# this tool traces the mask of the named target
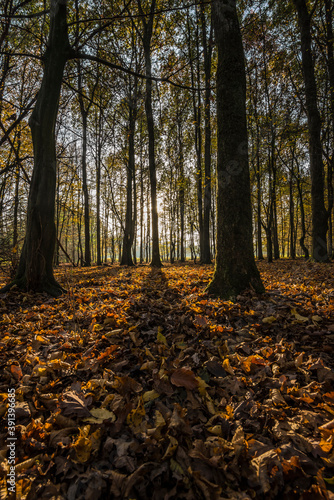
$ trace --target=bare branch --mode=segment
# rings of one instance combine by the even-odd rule
[[[108,67],[112,69],[115,69],[139,78],[141,79],[148,80],[148,79],[153,81],[163,83],[167,83],[176,87],[188,90],[204,91],[207,88],[195,88],[191,86],[184,85],[174,81],[170,80],[170,77],[156,77],[152,76],[150,77],[136,72],[132,70],[98,57],[93,55],[88,54],[77,51],[73,51],[71,55],[70,54],[70,59],[83,59],[93,61]]]

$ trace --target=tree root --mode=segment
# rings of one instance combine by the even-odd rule
[[[51,296],[56,298],[62,295],[62,293],[66,293],[66,291],[54,278],[52,279],[44,278],[40,284],[35,287],[27,286],[27,280],[25,276],[21,277],[16,278],[8,284],[3,287],[0,291],[1,294],[5,293],[9,291],[14,287],[16,287],[21,290],[27,292],[46,293]]]

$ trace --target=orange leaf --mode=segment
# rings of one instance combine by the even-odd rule
[[[118,347],[117,345],[113,345],[109,347],[102,353],[100,355],[97,359],[99,361],[100,361],[105,358],[110,356]]]
[[[11,366],[10,370],[12,374],[16,380],[20,380],[21,379],[23,374],[22,375],[22,371],[20,367],[21,366],[15,365],[11,365]]]

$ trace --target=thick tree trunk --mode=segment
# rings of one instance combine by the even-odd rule
[[[333,21],[333,7],[332,0],[325,0],[325,12],[327,36],[327,46],[328,70],[330,89],[330,94],[332,126],[332,140],[334,140],[334,44]],[[329,258],[333,258],[333,244],[332,235],[333,223],[332,216],[334,197],[333,177],[334,167],[334,152],[332,147],[332,155],[328,163],[327,182],[328,204],[328,217],[329,215],[328,223],[329,227],[328,236],[328,252]]]
[[[44,57],[45,64],[43,77],[36,104],[29,122],[32,135],[34,154],[34,167],[31,182],[28,202],[26,234],[16,278],[3,291],[9,289],[15,284],[26,289],[40,292],[45,291],[55,296],[61,295],[63,289],[56,281],[53,274],[53,258],[56,240],[56,229],[54,220],[55,212],[56,174],[57,169],[56,162],[55,127],[64,68],[70,52],[67,29],[66,14],[67,4],[66,0],[51,0],[50,21],[50,31],[47,50]]]
[[[218,135],[217,142],[218,146],[217,171],[218,182],[217,203],[217,245],[216,264],[213,279],[207,288],[209,292],[227,299],[234,298],[241,292],[250,287],[259,292],[265,291],[255,262],[253,250],[249,165],[248,158],[248,144],[246,114],[246,84],[244,55],[241,36],[236,7],[236,0],[216,0],[212,2],[213,19],[218,51],[217,79],[217,121]]]
[[[317,88],[312,54],[311,33],[311,19],[307,5],[306,0],[293,0],[298,16],[298,21],[301,38],[302,66],[305,86],[306,104],[308,119],[309,143],[311,182],[312,214],[312,256],[315,261],[320,262],[328,262],[327,240],[328,218],[328,214],[325,207],[324,196],[324,168],[322,155],[321,132],[321,120],[317,102]]]

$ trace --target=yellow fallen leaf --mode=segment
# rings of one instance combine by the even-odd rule
[[[115,414],[103,408],[96,408],[89,411],[92,415],[92,417],[90,417],[83,419],[84,422],[93,423],[97,423],[95,424],[101,423],[105,420],[110,420],[111,422],[115,422],[116,418]]]
[[[221,425],[216,425],[212,427],[207,428],[210,433],[220,437],[222,437],[222,430]]]
[[[199,392],[202,397],[205,396],[206,392],[206,388],[210,387],[209,386],[201,377],[196,377],[196,378],[198,382],[198,388]]]
[[[263,318],[262,322],[266,324],[271,324],[276,321],[277,318],[273,316],[268,316],[270,317]]]
[[[102,330],[103,330],[104,326],[100,324],[96,323],[97,324],[94,324],[93,328],[93,332],[98,332]]]
[[[138,403],[137,408],[133,410],[128,414],[127,418],[127,422],[130,427],[134,430],[138,430],[138,429],[142,423],[145,416],[145,410],[143,402],[143,398],[140,397]]]
[[[291,309],[291,314],[294,315],[294,316],[298,322],[302,322],[301,323],[309,321],[308,320],[308,318],[303,316],[302,316],[298,313],[297,312],[295,308]]]
[[[155,361],[155,358],[147,347],[145,349],[145,353],[147,357],[151,359],[153,361]]]
[[[92,446],[91,451],[93,454],[94,452],[96,453],[98,452],[100,447],[102,435],[102,430],[103,429],[99,428],[89,436],[91,441]]]
[[[79,428],[79,432],[80,434],[76,441],[73,444],[74,450],[75,448],[77,461],[80,463],[84,463],[89,460],[92,448],[92,443],[88,436],[90,429],[90,424],[82,428]]]
[[[304,352],[303,352],[299,354],[295,360],[295,365],[298,369],[302,364],[303,362],[303,358]]]
[[[42,455],[38,455],[34,457],[18,464],[16,465],[15,466],[15,473],[20,472],[29,468],[33,466],[35,462],[39,460],[41,456]]]
[[[159,410],[156,410],[155,413],[155,424],[156,428],[160,428],[164,426],[166,423],[166,422],[163,416]]]
[[[162,456],[162,460],[165,460],[166,458],[170,458],[175,452],[178,446],[178,441],[172,436],[168,435],[169,441],[170,441],[166,451],[163,457]]]
[[[143,394],[143,399],[144,403],[146,403],[153,400],[158,398],[160,395],[159,393],[154,390],[150,390],[152,391],[148,391]]]
[[[225,359],[224,359],[223,363],[223,367],[227,373],[232,374],[230,375],[234,375],[234,370],[231,366],[228,358],[227,358]]]
[[[140,368],[140,370],[145,371],[145,370],[152,371],[156,366],[156,362],[154,361],[145,361]]]
[[[217,411],[214,405],[214,403],[212,399],[208,393],[206,392],[204,397],[202,399],[204,400],[208,410],[209,411],[211,415],[216,415]]]
[[[39,342],[47,344],[48,342],[48,340],[44,337],[41,335],[37,335],[35,338],[35,340],[39,341]]]
[[[106,380],[104,379],[92,379],[88,381],[84,387],[84,389],[90,391],[94,391],[98,388],[102,388],[105,386]]]
[[[166,346],[168,346],[167,340],[165,336],[162,333],[162,328],[160,327],[158,327],[157,339],[158,343],[160,343]]]

